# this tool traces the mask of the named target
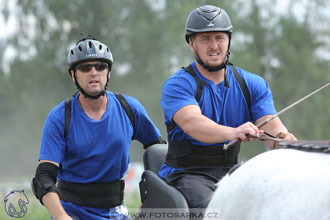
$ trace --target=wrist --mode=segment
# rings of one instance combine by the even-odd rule
[[[62,214],[59,214],[55,217],[53,217],[54,219],[55,220],[70,219],[72,218],[66,213],[60,213]]]
[[[230,127],[226,127],[224,130],[223,135],[224,133],[224,138],[227,142],[228,140],[231,141],[236,138],[235,135],[234,128]]]

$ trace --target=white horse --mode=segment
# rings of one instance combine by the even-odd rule
[[[265,152],[251,159],[245,163],[234,172],[223,177],[218,184],[218,187],[206,211],[204,219],[212,220],[216,219],[227,220],[330,220],[330,153],[325,153],[309,152],[292,149],[278,149]]]

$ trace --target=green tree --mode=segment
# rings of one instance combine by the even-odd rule
[[[189,12],[200,5],[209,4],[217,5],[225,9],[231,17],[234,28],[231,49],[231,60],[237,66],[261,75],[268,81],[272,89],[276,105],[279,110],[329,81],[329,59],[320,55],[320,49],[325,48],[329,49],[329,45],[326,41],[329,37],[329,17],[326,9],[330,4],[324,0],[315,0],[309,1],[301,18],[294,13],[295,6],[301,1],[292,1],[285,15],[276,11],[272,1],[250,1],[236,0],[232,1],[188,0],[173,1],[141,0],[137,1],[127,0],[115,1],[97,0],[93,1],[81,0],[68,1],[64,0],[42,0],[30,1],[18,0],[14,11],[9,10],[9,1],[5,1],[0,13],[7,20],[14,16],[18,24],[16,32],[0,44],[1,51],[11,46],[16,52],[17,56],[10,66],[10,72],[6,74],[0,69],[0,100],[2,104],[0,108],[0,127],[1,147],[3,158],[0,170],[7,175],[17,176],[23,173],[31,176],[34,171],[44,119],[49,111],[60,102],[74,93],[76,89],[68,75],[66,57],[69,49],[80,37],[79,33],[90,34],[109,45],[114,57],[114,62],[109,89],[131,95],[139,99],[161,131],[162,135],[166,137],[165,127],[163,123],[163,113],[159,103],[162,83],[172,74],[182,66],[187,65],[194,59],[184,39],[184,25]],[[281,116],[287,127],[301,139],[329,139],[327,128],[330,120],[328,96],[329,88]],[[264,150],[264,143],[254,142],[251,147],[245,147],[241,157],[246,158]],[[143,148],[134,142],[132,160],[141,160]],[[9,175],[5,165],[12,161],[19,161],[27,166],[14,167]],[[6,60],[0,53],[0,61]]]

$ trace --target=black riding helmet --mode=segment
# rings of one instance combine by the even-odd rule
[[[218,7],[210,5],[204,5],[192,11],[189,15],[186,22],[185,31],[185,38],[188,44],[189,42],[189,38],[196,33],[209,32],[224,32],[228,33],[229,39],[229,44],[227,54],[227,58],[225,62],[219,66],[215,67],[206,66],[197,55],[196,60],[206,69],[211,72],[220,70],[225,67],[229,60],[229,56],[230,52],[229,51],[232,31],[233,27],[230,19],[227,13],[222,9]]]
[[[113,57],[111,52],[109,48],[104,44],[88,34],[88,37],[84,37],[76,43],[76,44],[70,51],[68,55],[69,73],[71,77],[71,73],[70,70],[73,70],[74,73],[75,83],[79,91],[87,98],[96,99],[105,94],[107,87],[110,75],[110,71],[112,66],[113,61]],[[87,61],[101,61],[106,62],[109,66],[109,71],[106,84],[104,90],[98,94],[94,96],[88,94],[81,88],[76,79],[76,69],[77,65]]]

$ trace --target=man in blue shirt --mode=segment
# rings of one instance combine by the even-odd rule
[[[294,135],[290,134],[278,117],[259,129],[253,123],[258,123],[270,117],[276,113],[271,92],[267,83],[263,78],[239,68],[235,69],[229,62],[229,52],[232,29],[230,18],[224,10],[215,6],[205,5],[192,11],[187,18],[185,38],[195,58],[189,67],[179,70],[166,81],[162,88],[161,102],[168,131],[169,148],[165,164],[161,167],[159,175],[183,194],[187,201],[190,208],[206,208],[216,187],[216,183],[236,164],[240,148],[238,143],[226,150],[222,148],[224,144],[235,139],[239,139],[245,142],[251,140],[248,135],[258,136],[266,132],[278,137],[295,140]],[[276,147],[274,142],[268,142],[270,148]]]
[[[130,144],[133,139],[140,141],[146,148],[152,144],[164,142],[159,131],[149,117],[145,109],[135,98],[125,95],[121,96],[127,105],[123,104],[118,95],[106,90],[110,76],[111,67],[113,62],[112,53],[106,45],[90,36],[77,42],[68,55],[69,73],[79,92],[67,102],[62,102],[50,112],[44,124],[39,157],[40,162],[37,168],[35,177],[32,182],[33,191],[42,204],[47,208],[53,219],[127,219],[127,209],[123,203],[124,181],[130,164],[129,152]]]

